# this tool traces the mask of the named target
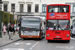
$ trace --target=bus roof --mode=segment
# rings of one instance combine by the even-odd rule
[[[48,4],[50,5],[46,5],[49,6],[69,6],[69,4]]]
[[[46,18],[41,16],[22,16],[21,18],[29,17],[32,18],[38,18],[44,21],[45,21]]]
[[[34,17],[22,17],[22,19],[25,18],[35,18],[40,19],[42,18]]]

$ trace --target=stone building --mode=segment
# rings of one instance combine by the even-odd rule
[[[2,11],[9,12],[9,13],[13,13],[13,9],[13,7],[15,11],[14,12],[16,14],[19,16],[22,15],[22,16],[29,15],[36,15],[45,17],[46,15],[46,6],[49,4],[70,4],[71,6],[71,17],[70,15],[71,18],[70,25],[73,25],[75,22],[75,0],[2,0],[3,2],[2,7]]]

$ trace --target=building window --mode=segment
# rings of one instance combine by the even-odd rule
[[[24,8],[22,3],[21,5],[20,3],[20,12],[23,12],[23,8]]]
[[[31,4],[28,4],[28,8],[27,12],[31,12]]]
[[[42,4],[42,12],[45,13],[46,13],[46,8],[47,4]]]
[[[70,13],[73,13],[73,3],[65,3],[68,4],[70,5]]]
[[[7,12],[7,4],[4,4],[4,11]]]
[[[75,4],[73,4],[73,11],[75,14]]]
[[[15,4],[11,4],[11,11],[12,13],[14,8],[15,10]]]
[[[39,5],[37,3],[35,6],[35,12],[38,12],[39,10]]]

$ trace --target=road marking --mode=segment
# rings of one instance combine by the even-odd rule
[[[16,43],[13,45],[19,45],[21,43]]]
[[[31,43],[26,43],[26,45],[31,45]]]
[[[34,47],[36,46],[36,45],[39,41],[35,43],[30,49],[30,50]]]
[[[16,43],[13,45],[21,45],[26,44],[27,45],[31,45],[31,43]]]
[[[74,46],[70,46],[69,48],[69,46],[64,49],[74,49]]]
[[[17,49],[20,50],[25,50],[23,49]]]
[[[21,48],[8,48],[6,49],[2,49],[5,50],[25,50]]]
[[[5,50],[10,50],[8,49],[2,49]]]
[[[65,49],[71,49],[69,50],[74,49],[74,46],[56,46],[56,48]]]

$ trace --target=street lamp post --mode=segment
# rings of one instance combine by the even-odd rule
[[[15,9],[13,7],[13,26],[14,24],[14,15]]]
[[[20,10],[20,17],[19,22],[21,21],[21,17],[22,13],[21,15],[22,12]]]
[[[0,38],[2,38],[2,0],[0,0]]]

